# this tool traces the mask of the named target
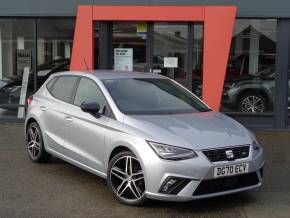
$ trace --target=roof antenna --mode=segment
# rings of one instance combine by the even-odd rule
[[[86,62],[86,61],[85,57],[83,60],[87,71],[88,70],[89,70],[88,66]]]

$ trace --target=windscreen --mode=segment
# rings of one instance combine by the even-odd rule
[[[102,81],[119,109],[124,113],[130,115],[150,115],[169,114],[190,113],[211,111],[210,109],[196,97],[188,91],[169,79],[143,78],[122,78],[120,79],[106,79]]]

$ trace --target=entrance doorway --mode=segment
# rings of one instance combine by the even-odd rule
[[[113,33],[112,42],[112,47],[113,61],[112,69],[119,71],[133,71],[144,72],[147,70],[146,55],[146,50],[147,28],[147,22],[143,23],[113,22],[113,27],[112,35]]]
[[[194,28],[202,26],[200,23],[178,22],[131,22],[121,21],[115,22],[101,21],[99,25],[95,25],[94,31],[95,43],[95,69],[106,69],[119,71],[150,72],[163,75],[173,79],[185,86],[195,93],[197,87],[192,87],[194,74],[197,68],[201,70],[202,60],[197,62],[196,57],[202,56],[202,48],[198,55],[194,52],[202,43],[203,39],[198,41],[195,39]],[[199,76],[196,82],[198,84],[202,83]]]

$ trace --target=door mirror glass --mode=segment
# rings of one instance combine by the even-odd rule
[[[100,105],[96,102],[88,102],[90,103],[83,102],[80,106],[82,110],[83,111],[88,113],[98,118],[101,116],[101,113],[99,113],[100,109]]]

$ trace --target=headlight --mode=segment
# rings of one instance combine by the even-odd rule
[[[260,150],[260,148],[259,144],[256,139],[255,139],[252,144],[253,145],[253,149],[257,151],[258,150]]]
[[[180,160],[194,158],[198,156],[195,151],[194,151],[190,149],[182,148],[174,146],[163,144],[152,142],[147,141],[147,142],[152,148],[156,153],[158,156],[164,159],[173,160]]]

